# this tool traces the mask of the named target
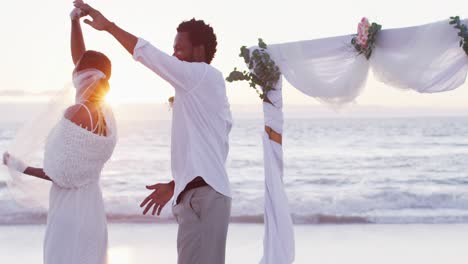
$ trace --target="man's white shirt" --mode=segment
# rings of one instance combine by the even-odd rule
[[[171,161],[172,173],[175,183],[174,197],[178,197],[188,183],[192,181],[195,177],[200,176],[213,188],[218,192],[231,198],[231,190],[225,164],[229,150],[229,135],[232,125],[232,118],[226,92],[225,82],[222,73],[208,63],[190,62],[182,61],[161,51],[146,41],[140,38],[135,47],[133,55],[134,59],[140,62],[171,84],[175,89],[175,98],[173,106],[173,113],[171,139]]]

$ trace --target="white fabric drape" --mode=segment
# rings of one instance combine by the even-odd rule
[[[281,44],[269,45],[267,51],[280,69],[281,73],[291,85],[302,92],[307,95],[329,103],[337,104],[341,104],[352,101],[358,96],[366,81],[369,69],[369,61],[363,56],[359,56],[350,43],[352,35],[322,39]]]
[[[293,225],[289,210],[288,199],[283,184],[283,154],[282,145],[270,140],[268,134],[264,131],[263,136],[264,164],[265,182],[265,205],[264,220],[265,224],[264,245],[264,252],[261,264],[288,264],[294,262],[295,251],[294,234]],[[282,85],[281,78],[274,89],[268,93],[268,97],[272,104],[268,103],[263,103],[265,125],[271,128],[276,132],[282,134],[283,128],[283,121]]]
[[[378,34],[376,46],[370,60],[372,69],[377,79],[391,86],[406,89],[411,89],[421,93],[427,93],[442,92],[452,90],[462,85],[465,81],[468,68],[468,57],[459,44],[460,38],[456,29],[447,20],[421,26],[396,29],[384,30]]]
[[[267,51],[271,56],[288,82],[294,87],[307,95],[332,104],[343,104],[353,101],[360,93],[365,85],[369,69],[372,68],[376,78],[382,82],[394,87],[414,90],[421,93],[427,93],[440,92],[452,90],[462,85],[465,81],[468,69],[468,57],[459,45],[458,30],[449,24],[449,19],[439,22],[413,27],[383,30],[378,33],[375,47],[369,62],[363,55],[359,55],[350,43],[353,35],[340,36],[329,38],[280,44],[269,45]],[[464,20],[463,24],[468,24],[468,20]]]

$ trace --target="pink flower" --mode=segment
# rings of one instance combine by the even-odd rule
[[[367,18],[363,17],[358,25],[358,32],[357,43],[362,46],[365,47],[367,46],[368,37],[369,33],[370,24]]]
[[[359,40],[357,41],[359,45],[364,46],[368,45],[367,44],[367,40],[369,39],[361,37],[357,39]]]
[[[358,28],[358,33],[363,33],[368,32],[368,31],[370,27],[370,25],[368,24],[360,24]]]
[[[359,28],[366,29],[367,27],[367,30],[370,26],[370,24],[368,20],[366,19],[368,18],[363,18],[359,24]]]
[[[368,38],[368,35],[366,31],[362,32],[361,31],[358,35],[358,39],[363,42],[367,42]]]

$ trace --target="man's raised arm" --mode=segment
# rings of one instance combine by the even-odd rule
[[[102,15],[99,11],[86,4],[77,1],[74,3],[75,7],[79,8],[91,16],[92,20],[85,19],[84,22],[88,24],[97,30],[102,31],[106,31],[110,33],[114,38],[118,40],[121,45],[131,54],[133,55],[134,49],[138,41],[138,38],[122,29]]]

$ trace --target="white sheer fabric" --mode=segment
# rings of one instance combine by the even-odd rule
[[[263,138],[265,185],[265,203],[264,220],[265,224],[264,243],[264,253],[261,262],[263,264],[282,264],[293,263],[295,256],[295,251],[294,232],[292,220],[290,214],[287,195],[284,189],[283,180],[284,171],[283,168],[283,154],[282,145],[270,140],[268,135],[264,131]],[[283,122],[282,81],[281,80],[276,84],[276,88],[268,93],[268,97],[272,104],[267,103],[263,103],[265,125],[273,129],[278,133],[282,133],[283,129]]]
[[[30,166],[35,167],[42,167],[45,142],[52,130],[63,117],[65,110],[76,102],[81,102],[85,96],[95,88],[95,84],[106,76],[100,71],[91,69],[78,72],[73,74],[73,85],[67,85],[55,95],[41,112],[29,122],[19,129],[15,136],[14,140],[8,148],[10,155]],[[50,182],[30,176],[27,176],[11,167],[9,167],[9,173],[10,177],[7,181],[10,192],[16,201],[24,207],[35,208],[40,210],[47,209],[49,204],[49,194],[51,186]],[[109,129],[116,131],[115,123],[108,123]],[[34,131],[33,135],[30,131]]]
[[[273,129],[276,133],[282,134],[283,130],[284,118],[283,109],[282,86],[282,76],[276,85],[274,90],[270,91],[267,96],[271,103],[263,103],[263,107],[264,119],[265,125]]]
[[[391,86],[406,89],[411,89],[421,93],[441,92],[455,89],[465,82],[468,69],[468,57],[459,45],[460,38],[457,34],[458,30],[449,24],[449,19],[439,22],[413,27],[383,30],[378,33],[375,47],[369,62],[364,56],[357,53],[350,43],[353,36],[349,35],[329,38],[272,45],[268,45],[268,52],[279,67],[286,80],[294,87],[307,95],[332,104],[343,104],[353,101],[360,93],[365,85],[369,69],[371,66],[377,79]],[[468,24],[468,20],[464,20],[463,24]]]
[[[40,113],[29,122],[19,129],[15,136],[14,140],[8,148],[10,155],[20,160],[29,166],[36,167],[42,167],[44,144],[50,132],[63,116],[64,110],[74,102],[75,90],[72,85],[67,85],[60,91],[57,94]],[[48,208],[51,182],[25,175],[21,172],[16,170],[15,168],[9,167],[9,172],[10,178],[7,179],[9,190],[16,202],[25,207],[43,210]]]
[[[360,92],[365,85],[369,69],[369,61],[363,56],[359,56],[350,43],[352,35],[307,41],[304,41],[282,44],[269,45],[267,50],[277,65],[288,82],[294,87],[307,95],[332,104],[343,104],[351,101],[358,96]]]
[[[404,89],[411,89],[421,93],[427,93],[442,92],[452,90],[460,86],[465,82],[468,68],[468,57],[459,45],[460,38],[457,30],[450,25],[448,20],[442,21],[421,26],[414,27],[384,30],[378,34],[376,45],[371,58],[371,66],[376,77],[381,81],[391,86]],[[468,23],[465,19],[464,24]]]

